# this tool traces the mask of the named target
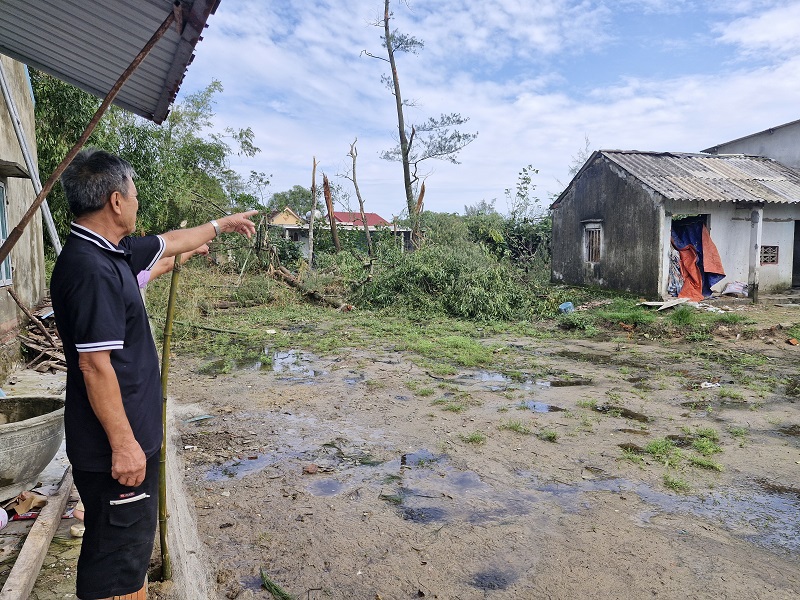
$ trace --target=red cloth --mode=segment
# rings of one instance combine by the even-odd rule
[[[711,237],[707,227],[703,224],[702,233],[703,267],[704,273],[709,273],[718,274],[724,276],[725,273],[719,253]]]
[[[692,301],[698,302],[704,299],[702,291],[702,277],[697,262],[697,252],[690,243],[685,248],[678,250],[680,257],[680,268],[684,283],[678,295],[679,298],[686,298]]]

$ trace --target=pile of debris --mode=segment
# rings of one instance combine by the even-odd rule
[[[53,315],[53,310],[48,298],[32,313],[20,300],[11,288],[6,289],[29,320],[26,331],[20,333],[18,337],[29,356],[33,356],[32,360],[26,363],[26,368],[31,368],[38,372],[59,371],[66,372],[67,368],[62,343],[58,336]]]

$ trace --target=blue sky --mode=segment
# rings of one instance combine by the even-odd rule
[[[397,55],[403,97],[416,103],[405,111],[407,123],[455,111],[471,119],[461,130],[478,133],[477,139],[460,153],[460,165],[428,160],[421,169],[426,178],[425,210],[463,213],[464,206],[494,200],[500,213],[507,210],[504,190],[515,185],[519,171],[529,163],[540,172],[533,178],[543,206],[569,182],[569,169],[589,139],[590,148],[693,152],[800,118],[800,0],[451,0],[392,0],[392,26],[425,42],[420,53]],[[383,0],[222,0],[206,31],[181,89],[182,95],[202,89],[216,78],[225,86],[216,106],[215,127],[253,128],[260,153],[253,159],[235,160],[232,166],[246,175],[252,169],[272,175],[269,194],[299,185],[310,187],[312,156],[318,160],[318,170],[351,194],[352,208],[358,208],[350,182],[340,177],[350,169],[349,146],[358,137],[358,181],[367,209],[390,219],[405,209],[401,164],[380,160],[379,153],[396,145],[397,130],[394,98],[380,82],[389,64],[360,55],[363,49],[382,56],[379,22],[383,14]]]

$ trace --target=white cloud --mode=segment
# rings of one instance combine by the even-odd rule
[[[800,2],[795,1],[779,5],[762,13],[739,18],[718,27],[720,41],[737,45],[745,55],[753,55],[771,52],[786,55],[796,53],[800,47],[800,38],[797,31],[800,26]]]
[[[593,148],[694,151],[796,119],[800,92],[800,60],[788,51],[797,48],[791,25],[800,22],[799,3],[744,1],[720,2],[629,0],[624,10],[639,10],[656,20],[664,11],[681,10],[703,15],[707,22],[717,21],[716,43],[734,44],[745,52],[761,52],[757,61],[745,60],[708,72],[675,72],[668,63],[653,65],[670,75],[663,79],[635,77],[625,70],[630,49],[624,36],[610,40],[620,21],[619,4],[590,0],[497,0],[491,3],[456,0],[411,1],[410,8],[394,0],[394,25],[427,43],[419,55],[397,57],[404,96],[419,102],[405,114],[409,123],[452,111],[471,118],[462,131],[479,132],[478,139],[461,152],[461,166],[438,161],[427,165],[426,208],[437,211],[462,211],[464,206],[496,198],[499,210],[505,207],[503,191],[514,186],[520,169],[530,163],[541,172],[533,179],[543,200],[567,183],[570,164],[588,136]],[[381,29],[370,25],[383,16],[381,0],[357,0],[345,3],[321,0],[256,2],[225,0],[212,19],[182,88],[184,95],[220,78],[225,88],[217,107],[218,127],[253,127],[261,154],[233,165],[245,173],[252,169],[273,175],[272,193],[310,183],[312,155],[331,178],[349,168],[348,147],[358,137],[359,182],[369,209],[391,218],[405,207],[401,165],[380,160],[379,153],[395,144],[397,133],[394,99],[379,80],[389,69],[385,62],[359,55],[365,49],[382,56]],[[670,42],[687,51],[706,52],[712,36],[669,31]],[[589,71],[592,84],[579,78]],[[347,180],[338,182],[351,191]]]

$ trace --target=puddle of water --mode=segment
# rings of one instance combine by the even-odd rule
[[[314,496],[323,497],[329,497],[334,496],[341,492],[344,488],[344,485],[340,482],[331,478],[321,478],[315,480],[307,486],[308,491]]]
[[[359,374],[351,371],[344,379],[344,382],[350,385],[355,385],[355,384],[363,382],[366,378],[364,374]]]
[[[446,519],[447,513],[444,509],[437,507],[415,507],[403,506],[400,510],[402,518],[413,522],[421,523],[440,522]]]
[[[329,374],[325,370],[313,368],[312,364],[316,361],[317,357],[309,353],[293,350],[287,351],[278,351],[273,354],[272,361],[272,369],[275,374],[288,374],[288,377],[280,377],[285,381],[311,383],[314,378]]]
[[[592,407],[595,411],[612,416],[617,416],[646,423],[650,422],[654,419],[643,414],[632,411],[626,408],[613,405],[599,405]]]
[[[261,454],[243,458],[231,460],[209,470],[206,475],[206,479],[210,481],[223,481],[229,479],[240,479],[245,476],[255,472],[260,471],[267,467],[278,463],[279,459],[275,454]]]
[[[520,407],[525,408],[537,413],[558,412],[565,411],[566,409],[553,405],[536,401],[530,400],[528,401],[524,401],[520,403]]]
[[[408,453],[401,455],[400,461],[400,465],[404,466],[412,467],[427,466],[435,463],[444,457],[435,455],[429,451],[424,449],[418,451],[413,453]]]
[[[479,371],[475,373],[474,377],[477,381],[484,382],[491,382],[510,383],[511,379],[503,374],[495,372]]]
[[[657,507],[662,512],[673,514],[689,514],[722,524],[725,528],[755,544],[792,553],[800,551],[800,496],[797,492],[746,490],[732,488],[712,491],[703,496],[677,495],[652,489],[646,485],[622,479],[580,481],[577,485],[552,484],[540,487],[539,491],[547,492],[564,504],[576,506],[581,495],[588,491],[606,491],[616,493],[635,493],[644,501]]]

